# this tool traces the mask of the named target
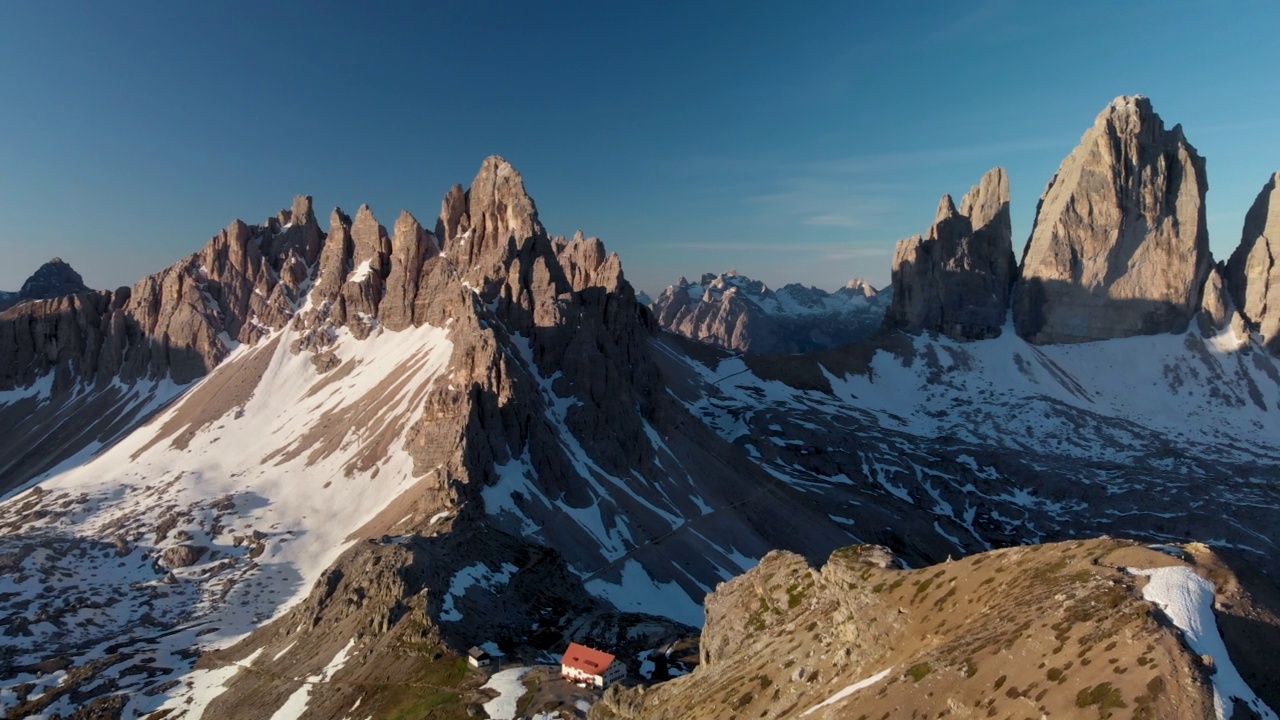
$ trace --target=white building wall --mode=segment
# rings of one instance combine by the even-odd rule
[[[573,667],[567,666],[562,664],[562,677],[573,682],[588,684],[598,688],[605,687],[606,681],[604,676],[592,674]],[[613,666],[611,665],[606,671],[606,677]]]

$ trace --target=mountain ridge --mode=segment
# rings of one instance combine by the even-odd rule
[[[389,233],[366,205],[353,218],[337,209],[323,234],[305,197],[258,227],[235,221],[201,251],[124,291],[39,301],[0,316],[0,355],[9,380],[0,396],[7,498],[0,504],[9,644],[0,671],[21,706],[46,715],[114,697],[129,714],[210,706],[222,714],[265,719],[287,705],[330,716],[361,707],[382,718],[405,709],[404,686],[444,672],[437,689],[478,701],[476,675],[450,675],[446,667],[470,645],[491,642],[529,663],[571,638],[630,653],[667,644],[701,622],[704,595],[779,548],[815,564],[851,542],[883,544],[914,567],[1001,547],[1117,531],[1152,542],[1207,540],[1236,549],[1266,569],[1276,564],[1274,479],[1280,471],[1280,364],[1231,312],[1230,279],[1217,269],[1207,275],[1200,319],[1175,334],[1138,335],[1085,344],[1039,344],[1023,338],[1008,315],[993,339],[885,331],[864,342],[800,355],[728,352],[663,331],[654,314],[639,306],[619,260],[597,238],[549,236],[517,170],[497,156],[484,160],[470,190],[449,189],[433,232],[404,212]],[[986,202],[963,203],[954,218],[992,215]],[[35,669],[47,661],[69,669],[65,677]]]
[[[793,353],[825,349],[861,340],[872,334],[880,325],[887,296],[858,277],[832,293],[793,282],[776,290],[732,270],[722,274],[706,273],[694,284],[682,278],[675,285],[669,286],[650,304],[658,323],[665,330],[726,349],[740,352]]]

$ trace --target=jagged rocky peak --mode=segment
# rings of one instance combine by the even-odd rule
[[[1229,288],[1236,306],[1240,310],[1251,329],[1261,334],[1264,344],[1273,352],[1280,352],[1280,264],[1276,261],[1280,253],[1280,193],[1276,190],[1280,182],[1280,171],[1269,179],[1246,214],[1240,244],[1227,262],[1226,271]]]
[[[1067,343],[1183,331],[1201,304],[1201,293],[1212,263],[1205,221],[1206,164],[1177,125],[1167,130],[1146,97],[1119,97],[1104,109],[1050,182],[1041,199],[1015,291],[1013,309],[1018,334],[1034,343]]]
[[[385,279],[390,269],[391,242],[386,230],[377,220],[368,204],[363,204],[358,210],[350,231],[352,246],[351,271],[342,287],[349,327],[357,337],[363,338],[372,330],[385,289]]]
[[[1005,321],[1011,284],[1015,271],[1011,242],[1012,231],[1009,209],[1009,183],[1005,169],[997,167],[991,170],[965,195],[958,210],[949,194],[942,197],[932,226],[926,236],[915,236],[897,243],[893,265],[893,301],[886,320],[887,326],[913,333],[936,332],[960,340],[972,340],[999,336]]]
[[[853,278],[841,289],[836,292],[847,292],[853,294],[860,295],[867,298],[871,298],[876,296],[878,291],[868,282],[861,278]]]
[[[330,228],[318,258],[319,266],[312,290],[313,306],[329,300],[337,305],[337,296],[351,269],[350,260],[352,253],[351,218],[339,208],[335,208],[330,215]],[[345,315],[340,308],[333,308],[341,313],[337,321],[341,322]]]
[[[115,379],[129,384],[137,380],[169,378],[183,384],[206,374],[228,354],[235,343],[254,343],[272,329],[283,327],[293,315],[302,285],[308,277],[308,258],[314,258],[323,241],[310,209],[310,198],[299,196],[291,209],[257,227],[236,219],[208,241],[202,249],[143,279],[130,288],[33,300],[7,313],[0,323],[0,388],[21,387],[48,373],[54,373],[54,387],[60,391],[82,382],[103,385]]]
[[[447,196],[442,204],[443,250],[453,259],[468,281],[477,286],[503,276],[501,268],[507,256],[533,238],[547,239],[547,234],[539,220],[535,203],[527,193],[520,173],[502,157],[494,155],[485,159],[469,190],[464,195],[457,186]]]
[[[18,294],[21,299],[45,299],[89,291],[80,274],[59,257],[54,257],[40,267],[24,282]]]
[[[291,209],[281,211],[273,218],[267,221],[266,226],[271,236],[264,241],[264,254],[275,259],[276,264],[283,267],[293,263],[288,259],[291,255],[308,267],[315,263],[319,256],[324,239],[324,234],[320,228],[313,210],[312,197],[307,195],[297,195],[294,200]]]
[[[18,292],[0,293],[0,311],[28,300],[56,298],[90,291],[79,274],[67,263],[58,257],[54,257],[39,268],[27,279]]]
[[[386,292],[380,308],[380,318],[383,325],[391,330],[400,330],[410,326],[413,322],[414,305],[419,287],[419,277],[425,260],[438,256],[439,252],[435,237],[424,229],[417,219],[407,211],[402,211],[396,222],[391,240],[390,269],[386,281]]]

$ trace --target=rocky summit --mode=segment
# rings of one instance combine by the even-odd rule
[[[1036,343],[1072,343],[1184,330],[1197,310],[1211,263],[1205,219],[1205,194],[1208,188],[1204,160],[1187,140],[1179,124],[1168,130],[1146,97],[1118,97],[1100,113],[1075,150],[1062,163],[1040,201],[1013,298],[1013,313],[1018,334]]]
[[[993,170],[957,206],[946,198],[931,231],[901,252],[890,293],[856,283],[834,294],[792,285],[777,291],[730,272],[679,285],[651,309],[641,306],[619,260],[597,237],[549,233],[520,173],[502,157],[487,157],[469,187],[448,188],[436,216],[332,208],[323,224],[306,195],[256,225],[235,219],[192,254],[126,288],[28,300],[0,316],[0,713],[12,718],[359,718],[978,717],[1275,717],[1280,549],[1280,360],[1270,349],[1270,190],[1246,219],[1240,260],[1217,266],[1199,255],[1204,168],[1177,128],[1167,132],[1141,97],[1114,102],[1050,186],[1010,300],[1008,178]],[[877,332],[859,341],[802,352],[757,352],[752,302],[768,317],[823,317],[835,305],[875,308]],[[571,641],[610,653],[627,664],[625,688],[600,692],[561,681],[557,661]],[[1080,259],[1060,284],[1046,282],[1047,247]],[[502,667],[469,665],[470,648]],[[901,312],[882,324],[887,294]],[[1003,332],[1011,303],[1018,332]]]
[[[866,281],[856,278],[832,293],[798,284],[788,284],[776,290],[732,270],[723,274],[706,273],[695,283],[682,278],[674,285],[667,287],[651,305],[656,320],[663,330],[732,351],[762,353],[799,353],[830,348],[864,339],[877,330],[883,319],[890,293],[880,293]]]
[[[80,274],[61,258],[55,257],[36,270],[23,284],[19,291],[13,292],[0,292],[0,311],[29,300],[49,299],[89,292],[90,288],[85,285]]]
[[[943,195],[934,222],[926,236],[916,236],[899,242],[895,250],[892,269],[893,300],[886,317],[886,327],[912,333],[933,332],[960,340],[998,337],[1005,323],[1015,268],[1011,242],[1012,231],[1009,207],[1010,194],[1008,177],[1003,167],[989,170],[962,199],[961,208],[957,209],[950,195]]]

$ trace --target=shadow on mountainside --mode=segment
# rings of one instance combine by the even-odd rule
[[[1276,565],[1262,566],[1252,556],[1230,547],[1214,547],[1214,552],[1234,575],[1235,583],[1223,583],[1225,575],[1215,566],[1207,567],[1210,577],[1218,587],[1218,599],[1214,608],[1216,620],[1233,662],[1249,686],[1272,708],[1280,707],[1280,658],[1275,651],[1280,645],[1280,585],[1276,584]]]
[[[1011,296],[1011,312],[1018,335],[1036,344],[1089,342],[1127,336],[1184,332],[1200,308],[1202,288],[1196,288],[1192,295],[1189,311],[1171,302],[1154,298],[1110,298],[1104,293],[1110,284],[1091,290],[1075,283],[1037,278],[1018,278]]]

